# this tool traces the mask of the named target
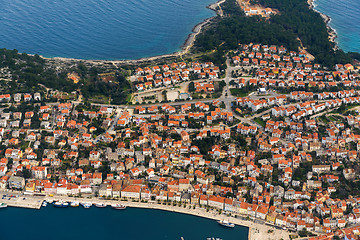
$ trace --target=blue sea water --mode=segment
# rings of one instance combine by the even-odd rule
[[[48,206],[39,210],[15,208],[8,207],[0,210],[0,240],[65,240],[82,240],[80,239],[93,240],[111,239],[118,240],[178,240],[182,237],[186,240],[205,240],[209,237],[218,237],[224,240],[248,240],[248,228],[239,226],[232,229],[222,227],[213,220],[182,214],[158,210],[146,209],[128,208],[125,210],[114,210],[109,207],[105,208],[99,208],[91,207],[90,209],[76,208],[55,208],[52,206]]]
[[[315,0],[315,9],[331,17],[330,26],[336,30],[338,37],[336,40],[338,44],[341,49],[347,52],[360,52],[360,16],[359,12],[360,8],[360,0]]]
[[[68,57],[86,59],[105,59],[109,60],[120,59],[133,59],[170,53],[180,50],[187,37],[191,32],[193,27],[207,18],[213,16],[214,12],[205,7],[216,0],[86,0],[0,0],[0,48],[17,49],[21,52],[42,55],[46,57]]]

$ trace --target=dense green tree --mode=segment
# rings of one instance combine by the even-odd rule
[[[360,54],[353,53],[347,54],[340,50],[333,50],[334,44],[329,41],[328,36],[327,27],[320,14],[310,9],[306,0],[257,0],[251,1],[255,4],[258,3],[264,6],[279,10],[280,13],[274,15],[268,20],[258,16],[248,17],[245,16],[235,0],[228,0],[221,6],[225,13],[224,17],[217,17],[214,21],[214,23],[198,36],[195,45],[196,50],[201,51],[217,50],[214,52],[220,54],[227,50],[232,50],[237,49],[240,43],[252,43],[270,44],[284,46],[290,50],[298,50],[300,43],[299,38],[303,45],[309,52],[315,56],[317,62],[332,68],[337,63],[348,63],[352,61],[352,57],[360,60]]]
[[[0,68],[5,68],[7,67],[12,74],[13,79],[6,84],[1,84],[7,88],[7,92],[11,93],[20,92],[33,92],[41,90],[40,84],[46,87],[54,90],[58,90],[66,92],[72,92],[77,89],[81,92],[85,98],[91,98],[102,97],[111,99],[111,103],[118,104],[126,103],[127,96],[131,91],[130,84],[126,79],[127,75],[121,71],[116,71],[115,81],[109,82],[105,82],[98,78],[98,74],[107,71],[106,69],[102,69],[99,67],[91,67],[90,69],[82,63],[79,64],[72,68],[60,71],[48,66],[46,60],[37,55],[32,56],[24,53],[20,54],[15,50],[0,49]],[[68,72],[77,72],[82,80],[78,83],[75,83],[67,78]]]

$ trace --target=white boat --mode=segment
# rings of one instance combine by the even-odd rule
[[[110,206],[114,209],[118,210],[122,210],[126,209],[126,206],[122,204],[113,204]]]
[[[0,208],[7,208],[9,206],[5,203],[0,203]]]
[[[79,207],[79,202],[71,202],[70,206],[73,207]]]
[[[92,203],[81,203],[82,206],[87,209],[91,207],[92,205]]]
[[[52,202],[53,204],[53,200],[47,200],[47,203],[51,204]]]
[[[235,227],[235,224],[229,222],[225,220],[221,220],[217,222],[219,223],[219,224],[226,227],[233,228]]]
[[[65,208],[69,206],[69,203],[61,201],[58,201],[54,203],[54,207],[61,208]]]
[[[42,206],[42,207],[46,207],[47,206],[47,202],[45,201],[43,201]]]
[[[95,203],[94,205],[99,208],[105,208],[107,205],[103,203]]]

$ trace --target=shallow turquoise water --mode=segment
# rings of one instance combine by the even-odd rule
[[[69,57],[87,59],[133,59],[170,53],[178,51],[195,25],[214,15],[214,12],[205,7],[216,0],[122,0],[118,1],[112,0],[30,0],[0,0],[0,48],[17,49],[21,52],[34,53],[49,57]]]
[[[337,41],[340,48],[347,52],[360,52],[360,16],[359,12],[360,6],[360,0],[315,0],[315,9],[331,17],[330,26],[335,29],[338,35]]]
[[[147,209],[129,208],[125,210],[114,210],[109,207],[105,208],[97,208],[93,206],[89,209],[80,208],[54,208],[51,204],[40,210],[36,210],[16,208],[9,207],[5,209],[0,209],[0,239],[3,240],[62,240],[66,239],[71,240],[82,240],[80,239],[93,240],[111,239],[122,240],[161,240],[165,239],[178,240],[182,237],[186,240],[206,240],[207,237],[217,237],[226,240],[248,240],[248,228],[239,226],[231,229],[220,226],[216,221],[189,215],[158,210]]]

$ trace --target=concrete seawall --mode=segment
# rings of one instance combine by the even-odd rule
[[[0,199],[0,203],[2,202],[7,203],[9,207],[18,207],[34,209],[40,209],[44,200],[52,201],[59,200],[70,202],[74,202],[74,201],[82,203],[88,202],[89,203],[102,203],[108,205],[120,203],[128,207],[139,208],[154,209],[174,212],[193,215],[196,216],[216,220],[223,220],[225,219],[237,225],[247,227],[249,228],[248,239],[260,239],[264,240],[269,239],[289,239],[289,234],[287,231],[274,228],[265,224],[261,224],[248,220],[244,220],[232,217],[228,217],[222,214],[219,214],[217,210],[206,211],[206,209],[197,207],[193,210],[193,205],[187,204],[186,208],[177,206],[159,204],[155,202],[145,203],[133,201],[107,200],[95,198],[81,198],[56,195],[52,197],[46,196],[41,196],[25,195],[20,192],[0,192],[0,197],[7,195],[5,199]],[[49,205],[48,207],[53,207]]]

